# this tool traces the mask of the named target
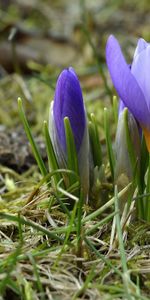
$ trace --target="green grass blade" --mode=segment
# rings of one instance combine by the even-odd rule
[[[78,202],[78,197],[76,195],[72,194],[67,190],[63,188],[60,186],[60,181],[57,185],[57,190],[61,193],[67,197],[69,198],[67,199],[71,199],[77,202]],[[69,176],[69,178],[72,177],[70,178],[74,178],[73,172],[68,172]],[[80,188],[80,185],[79,186]]]
[[[42,233],[47,235],[49,238],[62,242],[63,240],[62,238],[56,235],[50,231],[48,230],[44,227],[38,224],[33,221],[29,220],[23,216],[19,216],[19,219],[18,216],[10,214],[0,212],[0,218],[15,222],[20,222],[20,224],[29,226],[35,229],[39,232],[43,232]]]
[[[72,299],[73,300],[79,299],[79,296],[83,294],[83,293],[88,287],[88,286],[92,280],[93,280],[96,275],[95,268],[96,270],[96,264],[94,264],[89,272],[88,276],[87,276],[85,281],[81,287],[75,294]]]
[[[102,155],[101,146],[99,138],[98,129],[94,114],[93,115],[92,113],[90,117],[91,121],[89,121],[89,134],[91,147],[93,156],[94,166],[96,166],[100,167],[102,163]]]
[[[40,296],[41,300],[45,300],[44,293],[45,293],[42,285],[40,279],[40,277],[36,262],[35,263],[34,257],[30,254],[28,254],[28,256],[33,267],[33,270],[34,276],[36,280],[37,289],[39,290],[40,294]]]
[[[78,166],[78,162],[76,150],[74,138],[70,123],[69,118],[67,117],[65,117],[64,120],[65,133],[66,137],[67,154],[67,167],[68,169],[73,171],[78,174],[79,174]]]
[[[82,220],[83,208],[84,198],[82,190],[82,187],[80,190],[80,197],[78,202],[78,206],[77,221],[77,253],[80,258],[82,255]],[[79,265],[77,266],[81,267],[82,265],[83,264],[79,262]]]
[[[46,144],[47,153],[50,169],[50,171],[55,171],[55,170],[59,169],[58,163],[56,157],[53,147],[49,133],[48,126],[46,121],[44,121],[44,133]],[[60,173],[56,173],[54,176],[55,187],[56,187],[58,182],[62,179],[62,177]]]
[[[19,288],[18,283],[19,282],[15,283],[17,282],[9,276],[9,278],[7,278],[7,287],[12,290],[15,294],[20,296],[21,298],[21,288]],[[17,258],[17,263],[18,261],[18,256]]]
[[[98,251],[90,240],[85,237],[84,236],[84,240],[88,247],[94,252],[96,256],[102,260],[110,269],[110,270],[113,269],[115,273],[119,275],[121,278],[122,276],[122,272],[118,269],[112,264],[110,259],[104,255],[103,255]]]
[[[106,142],[108,155],[110,166],[111,174],[113,181],[114,179],[114,174],[115,160],[114,153],[113,151],[111,138],[110,133],[110,126],[108,118],[108,112],[107,108],[104,108],[104,126],[105,132]]]
[[[0,295],[4,295],[3,294],[5,291],[7,287],[10,282],[10,275],[11,273],[14,269],[16,265],[18,257],[21,252],[21,248],[20,245],[19,245],[14,252],[14,253],[11,254],[6,258],[7,262],[5,261],[7,268],[5,271],[5,276],[3,280],[1,280],[0,285]]]
[[[121,227],[121,223],[119,213],[116,213],[115,220],[116,218],[116,224],[118,236],[120,252],[121,259],[123,272],[125,273],[129,272],[128,271],[127,265],[125,252],[123,240]],[[115,212],[118,212],[119,211],[118,198],[117,186],[115,186]]]
[[[112,106],[113,104],[113,110],[114,120],[117,127],[118,119],[118,100],[116,96],[113,96],[113,101]]]
[[[72,130],[69,119],[68,117],[65,117],[64,120],[65,133],[66,139],[67,157],[67,169],[72,171],[76,174],[79,174],[78,161],[76,149],[74,138]],[[76,182],[76,180],[75,176],[70,173],[70,176],[68,173],[68,187]],[[76,193],[78,197],[78,190]]]
[[[75,202],[74,208],[73,208],[70,221],[69,223],[68,230],[67,230],[64,243],[57,257],[56,261],[54,265],[55,267],[57,266],[59,261],[60,261],[61,257],[64,252],[67,245],[70,241],[69,240],[70,235],[72,231],[72,229],[74,226],[76,214],[78,203],[79,202]]]
[[[116,212],[114,212],[110,214],[100,221],[98,222],[95,223],[97,224],[94,224],[91,228],[86,230],[86,235],[90,235],[94,233],[96,230],[98,228],[103,225],[108,223],[116,214]]]
[[[90,220],[94,219],[99,216],[110,207],[112,207],[113,203],[114,205],[115,197],[112,198],[106,203],[101,207],[99,208],[95,211],[88,215],[82,220],[82,224],[83,224],[89,221]],[[118,197],[119,199],[124,196],[129,189],[130,189],[131,185],[131,183],[129,183],[125,188],[118,193]]]
[[[42,175],[44,176],[48,173],[46,168],[39,151],[37,146],[35,142],[31,132],[30,127],[27,120],[23,109],[22,102],[21,98],[18,98],[18,105],[20,117],[24,126],[25,131],[29,141],[35,158],[37,162],[37,163]]]
[[[60,205],[63,212],[67,215],[69,219],[71,218],[71,214],[69,210],[63,201],[60,197],[61,196],[59,196],[56,194],[54,194],[57,201]]]
[[[121,226],[121,222],[119,213],[117,213],[119,210],[118,199],[118,195],[117,186],[115,186],[115,193],[114,191],[115,197],[115,208],[116,216],[115,214],[116,225],[118,237],[120,253],[121,262],[122,266],[123,273],[122,276],[125,289],[126,293],[126,295],[127,299],[132,300],[134,300],[133,299],[131,295],[132,288],[136,289],[134,288],[136,287],[133,283],[130,278],[130,276],[128,271],[127,262],[124,245],[122,231]]]
[[[23,300],[33,300],[35,298],[34,296],[35,290],[33,293],[32,284],[32,283],[27,281],[27,280],[24,279],[23,284],[24,292],[24,296]]]

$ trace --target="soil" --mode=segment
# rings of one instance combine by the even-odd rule
[[[13,130],[9,130],[2,126],[0,129],[0,164],[13,169],[14,170],[19,173],[21,173],[28,169],[34,164],[36,164],[35,160],[32,154],[31,147],[25,135],[25,134],[21,128]],[[45,146],[41,138],[39,137],[34,139],[36,141],[43,159],[46,163],[46,151]]]

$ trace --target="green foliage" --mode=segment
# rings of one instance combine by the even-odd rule
[[[104,108],[104,127],[105,131],[106,143],[108,155],[108,157],[110,165],[111,174],[112,178],[112,182],[114,179],[114,173],[115,163],[115,159],[112,145],[112,141],[110,133],[110,128],[108,114],[108,109],[106,108]]]
[[[44,177],[47,173],[48,173],[46,168],[39,151],[34,139],[31,132],[30,127],[27,120],[22,106],[22,102],[21,98],[18,98],[18,107],[20,115],[20,117],[24,126],[25,131],[31,145],[33,153],[38,165],[41,172]]]
[[[130,41],[131,28],[138,28],[138,35],[149,38],[148,14],[149,0],[139,1],[118,0],[104,1],[100,5],[94,2],[80,0],[80,10],[77,2],[65,2],[65,10],[61,1],[52,1],[50,8],[49,1],[31,3],[29,8],[20,2],[17,6],[8,1],[8,5],[3,3],[0,8],[1,17],[1,38],[3,47],[3,34],[6,43],[12,27],[17,28],[19,34],[11,42],[7,56],[9,65],[21,74],[9,74],[3,77],[3,66],[1,71],[0,90],[0,119],[5,131],[9,128],[14,132],[20,125],[18,110],[33,153],[37,163],[26,171],[22,168],[21,173],[8,167],[0,165],[0,298],[5,299],[41,300],[48,299],[130,299],[148,300],[150,288],[149,277],[149,266],[150,176],[150,161],[144,138],[142,136],[141,151],[141,159],[138,168],[127,122],[128,114],[126,110],[124,117],[128,150],[134,175],[131,183],[125,184],[123,189],[119,190],[114,181],[116,162],[114,155],[114,146],[115,134],[118,118],[118,100],[115,95],[111,103],[113,91],[108,84],[104,52],[105,39],[111,31],[120,28],[117,32],[124,46],[124,35],[129,37],[129,48],[125,47],[129,55],[132,49],[137,32],[134,33],[134,39]],[[86,107],[89,113],[89,131],[92,163],[90,169],[91,178],[98,187],[96,197],[87,203],[84,198],[79,176],[77,156],[70,124],[68,118],[64,119],[67,143],[67,164],[60,170],[49,134],[48,123],[44,121],[44,131],[46,160],[33,136],[41,135],[43,119],[47,119],[48,113],[49,99],[52,99],[56,78],[62,67],[67,65],[71,62],[80,76],[86,103]],[[20,49],[26,49],[30,55],[30,42],[38,62],[29,57],[28,61],[16,56]],[[122,200],[129,201],[132,206],[120,213],[119,205]],[[20,145],[15,151],[11,144],[11,150],[9,154],[6,142],[4,156],[9,158],[10,153],[21,152]],[[17,104],[14,100],[18,95],[25,99],[24,103],[19,99]],[[113,243],[111,244],[113,225],[115,230]],[[23,72],[22,64],[28,71],[27,77]],[[24,7],[28,17],[24,19]],[[0,145],[1,155],[3,160],[2,144]],[[81,16],[73,18],[78,11]],[[73,54],[73,59],[69,57],[70,50]],[[138,27],[140,18],[144,21]],[[135,213],[134,202],[138,208]],[[63,37],[59,36],[63,28]],[[142,18],[145,11],[147,18]],[[123,19],[128,20],[124,26]],[[5,57],[2,55],[1,65]],[[66,25],[62,27],[61,20]],[[96,168],[93,173],[93,164]],[[1,141],[5,140],[2,135]],[[96,200],[99,206],[95,205]]]
[[[100,167],[102,163],[102,154],[100,141],[98,132],[98,128],[96,120],[94,115],[93,112],[90,116],[89,127],[89,132],[91,147],[92,156],[94,164],[94,166],[96,166]]]

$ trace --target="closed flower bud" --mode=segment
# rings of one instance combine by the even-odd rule
[[[140,136],[137,124],[132,114],[124,107],[120,112],[119,115],[117,128],[115,144],[116,160],[115,179],[117,180],[121,179],[121,175],[124,180],[125,180],[126,177],[127,182],[125,183],[129,183],[133,178],[133,168],[130,155],[128,146],[126,130],[126,126],[125,121],[126,123],[125,113],[127,113],[127,124],[130,136],[130,140],[133,147],[134,154],[135,156],[135,161],[137,165],[139,163],[140,155],[140,144],[141,144],[140,140]],[[136,168],[136,164],[134,167]]]
[[[55,153],[60,167],[67,167],[67,158],[66,139],[64,123],[64,118],[68,117],[71,127],[74,139],[77,156],[78,159],[79,173],[81,180],[81,184],[83,188],[84,193],[87,197],[89,186],[89,143],[87,127],[87,122],[85,109],[83,101],[82,93],[79,81],[75,72],[72,67],[68,69],[63,70],[59,76],[57,81],[55,93],[54,100],[51,105],[50,112],[50,120],[49,124],[50,134]]]

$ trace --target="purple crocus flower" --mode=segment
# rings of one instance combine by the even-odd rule
[[[146,42],[142,39],[139,39],[134,55],[131,67],[130,69],[128,65],[125,60],[123,55],[119,44],[115,37],[112,34],[108,39],[106,47],[106,59],[108,67],[111,77],[113,83],[119,96],[138,122],[143,130],[148,150],[150,153],[150,73],[149,75],[150,67],[150,44]]]
[[[59,76],[56,85],[54,100],[51,105],[50,114],[50,124],[49,122],[50,133],[55,153],[60,167],[67,167],[66,137],[65,136],[64,119],[66,117],[70,118],[69,119],[73,134],[75,143],[78,160],[81,183],[85,194],[87,195],[89,186],[89,141],[88,136],[86,114],[80,84],[77,76],[73,68],[69,67],[68,69],[64,69]]]

